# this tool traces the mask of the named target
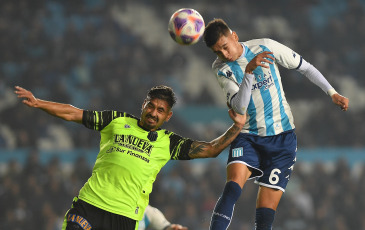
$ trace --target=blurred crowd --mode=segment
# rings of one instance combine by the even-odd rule
[[[202,89],[199,95],[193,96],[181,83],[181,74],[189,65],[189,57],[175,49],[167,53],[162,50],[163,44],[153,46],[146,44],[143,36],[133,33],[133,29],[116,21],[111,12],[117,6],[122,9],[137,2],[147,6],[167,23],[173,10],[184,7],[194,7],[208,20],[218,17],[225,19],[243,41],[255,38],[269,37],[289,46],[318,68],[339,92],[350,98],[350,111],[342,113],[330,103],[330,99],[317,87],[299,75],[296,71],[282,70],[284,88],[297,122],[298,144],[302,147],[336,146],[363,147],[365,107],[364,94],[365,80],[360,72],[365,61],[365,0],[360,0],[254,1],[244,0],[222,1],[218,0],[208,1],[179,0],[135,1],[127,0],[117,1],[95,0],[70,1],[54,0],[0,0],[0,150],[29,149],[29,158],[24,165],[15,160],[6,163],[0,175],[0,229],[41,229],[48,230],[59,229],[64,214],[71,204],[72,199],[90,175],[91,166],[81,157],[67,171],[59,159],[55,158],[46,164],[41,164],[38,158],[38,150],[65,150],[98,148],[99,133],[90,131],[77,124],[70,124],[41,112],[24,107],[14,95],[13,86],[18,85],[30,90],[39,98],[71,104],[81,108],[102,110],[109,109],[125,111],[138,116],[142,102],[149,88],[161,84],[172,86],[185,105],[214,104],[209,91]],[[289,187],[279,208],[274,227],[279,230],[338,230],[365,229],[364,210],[365,174],[354,176],[350,167],[342,160],[335,165],[336,169],[328,172],[323,164],[312,165],[309,171],[299,162],[296,166]],[[221,162],[212,160],[202,166],[190,162],[172,163],[158,177],[151,199],[151,204],[161,209],[171,221],[186,225],[192,230],[208,228],[211,213],[225,182],[225,165]],[[245,187],[245,193],[236,206],[231,229],[240,230],[252,229],[257,186],[249,182]],[[220,134],[214,124],[203,128],[208,132],[196,132],[184,121],[175,116],[163,127],[185,136],[200,139],[215,137]],[[209,67],[214,59],[214,55],[201,43],[189,49]]]
[[[357,172],[350,167],[346,160],[339,159],[332,168],[323,163],[317,163],[309,166],[301,162],[297,163],[286,191],[277,212],[274,230],[342,230],[365,229],[364,212],[365,199],[363,195],[365,191],[365,172],[363,163]],[[82,155],[74,163],[65,167],[56,155],[48,163],[41,163],[38,151],[30,150],[28,159],[22,164],[15,160],[9,162],[7,170],[0,174],[0,229],[17,230],[60,230],[65,212],[70,208],[73,198],[90,175],[91,167]],[[150,200],[150,204],[160,209],[171,222],[183,224],[193,230],[199,230],[208,229],[211,215],[217,199],[221,193],[225,182],[225,163],[217,159],[211,160],[200,160],[185,162],[169,162],[158,176]],[[245,185],[243,195],[236,205],[232,223],[229,229],[236,230],[253,230],[255,207],[255,199],[258,186],[251,181]]]
[[[128,24],[119,23],[111,13],[116,6],[121,9],[120,14],[135,1],[116,1],[94,0],[72,1],[48,0],[20,1],[2,0],[0,7],[0,147],[11,149],[31,146],[43,149],[70,149],[74,147],[90,148],[96,146],[94,136],[90,135],[80,126],[73,126],[21,106],[13,93],[13,87],[17,84],[33,91],[36,97],[72,104],[80,108],[101,110],[108,109],[126,111],[138,116],[140,111],[140,106],[149,88],[159,84],[165,84],[173,87],[179,96],[178,107],[183,102],[187,105],[201,105],[214,104],[211,93],[202,87],[199,95],[189,93],[190,88],[183,88],[184,76],[180,76],[189,65],[189,57],[180,49],[174,49],[167,53],[163,51],[165,40],[157,41],[155,46],[148,45],[143,39],[150,34],[136,35]],[[237,31],[242,41],[263,37],[269,37],[289,46],[318,68],[339,92],[350,98],[350,109],[348,113],[341,113],[321,90],[296,72],[282,69],[284,88],[296,119],[297,130],[300,145],[304,147],[333,146],[363,146],[364,128],[351,129],[362,124],[365,111],[364,93],[365,81],[361,74],[361,67],[365,60],[364,28],[365,24],[365,0],[335,0],[287,1],[233,1],[223,5],[217,0],[209,3],[209,7],[204,7],[209,1],[166,1],[160,0],[152,4],[148,1],[137,2],[146,6],[166,24],[172,12],[178,8],[186,6],[196,7],[207,21],[217,17],[225,19],[233,29]],[[205,136],[203,132],[197,133],[177,115],[165,127],[182,135],[203,139],[213,137],[222,131],[212,124],[208,129],[212,135]],[[215,57],[202,42],[188,49],[205,62],[208,69]],[[134,17],[143,17],[135,12]],[[165,39],[170,39],[166,30]],[[353,135],[346,135],[350,131]]]

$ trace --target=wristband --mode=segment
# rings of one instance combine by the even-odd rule
[[[332,96],[331,97],[335,94],[337,94],[337,91],[333,88],[332,88],[327,91],[328,95]]]

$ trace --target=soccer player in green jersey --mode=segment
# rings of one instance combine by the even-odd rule
[[[170,160],[187,160],[195,158],[202,158],[215,157],[229,145],[241,131],[246,119],[245,115],[240,115],[230,109],[229,114],[234,123],[223,135],[209,142],[197,141],[188,138],[184,138],[172,132],[159,128],[170,119],[173,113],[172,108],[176,101],[173,90],[166,86],[158,86],[151,89],[142,105],[141,117],[139,118],[124,112],[110,111],[93,111],[83,110],[70,105],[38,99],[29,91],[16,85],[15,92],[19,98],[24,98],[23,103],[31,107],[38,108],[52,115],[68,121],[80,123],[88,128],[100,131],[100,151],[97,157],[91,176],[74,199],[71,209],[66,213],[62,230],[73,230],[80,229],[87,230],[93,229],[124,230],[138,230],[138,222],[142,219],[145,209],[149,202],[149,195],[152,190],[152,186],[159,171]]]

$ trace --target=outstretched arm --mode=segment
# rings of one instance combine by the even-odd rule
[[[302,63],[300,67],[298,68],[298,72],[302,73],[305,76],[311,81],[318,86],[325,92],[329,95],[331,96],[333,103],[339,106],[343,111],[347,111],[348,107],[349,99],[337,93],[336,91],[319,71],[314,66],[302,59]]]
[[[58,117],[67,121],[71,121],[79,123],[82,123],[83,110],[77,108],[69,104],[65,104],[48,101],[35,98],[32,92],[29,91],[21,87],[17,86],[15,88],[15,93],[17,94],[18,98],[23,98],[23,103],[30,107],[42,109],[43,110],[49,114]]]
[[[229,114],[234,123],[224,134],[217,138],[209,142],[198,141],[194,141],[191,145],[189,152],[189,158],[206,158],[215,157],[219,155],[238,135],[242,129],[245,123],[246,119],[246,115],[241,115],[233,111],[233,109],[229,109]]]

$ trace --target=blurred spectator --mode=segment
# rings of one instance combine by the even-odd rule
[[[32,158],[33,166],[37,165],[38,171],[30,173],[28,169],[30,163],[22,165],[15,160],[9,161],[7,169],[0,177],[0,229],[47,230],[60,229],[64,215],[69,208],[69,202],[86,181],[86,171],[91,173],[90,169],[83,157],[79,157],[70,167],[66,167],[56,157],[45,164],[36,164],[36,158]],[[337,164],[338,170],[330,170],[324,163],[318,163],[309,171],[299,163],[291,179],[293,184],[284,195],[288,199],[283,199],[281,207],[277,210],[279,214],[275,223],[274,228],[286,230],[300,230],[304,229],[319,230],[335,229],[341,230],[362,229],[364,213],[360,211],[365,202],[361,195],[365,192],[364,180],[363,176],[355,177],[351,167],[341,158],[337,163],[333,163],[332,168]],[[154,205],[164,212],[165,216],[171,221],[183,224],[191,229],[207,229],[216,200],[220,193],[214,186],[213,181],[223,184],[226,179],[219,175],[225,175],[225,167],[224,162],[215,159],[196,164],[190,162],[182,163],[175,167],[162,171],[157,179],[150,201]],[[255,206],[255,199],[240,199],[230,229],[252,229],[255,214],[239,207]],[[251,182],[244,186],[247,197],[255,197],[258,186]],[[168,187],[164,182],[169,179],[180,183]],[[362,176],[365,171],[365,164],[361,163],[361,170]],[[77,173],[82,171],[74,170],[79,167],[84,168],[85,172]]]

